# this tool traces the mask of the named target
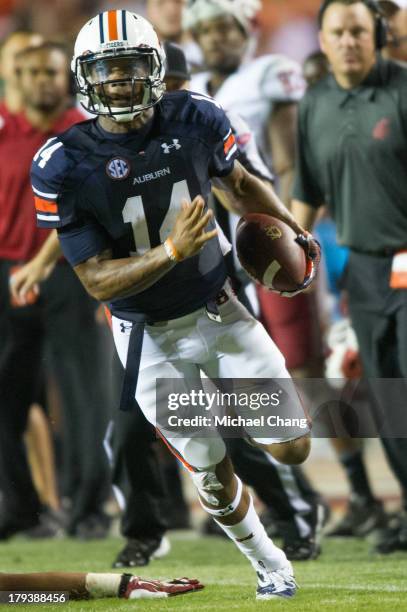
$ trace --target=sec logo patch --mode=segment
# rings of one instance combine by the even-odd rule
[[[121,158],[112,158],[106,165],[106,171],[108,176],[113,179],[118,180],[122,180],[127,178],[130,172],[130,164],[125,159]]]

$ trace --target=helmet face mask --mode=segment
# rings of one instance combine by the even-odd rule
[[[155,50],[126,49],[117,50],[113,53],[106,52],[77,58],[77,67],[76,71],[79,90],[87,104],[82,103],[89,112],[99,115],[106,115],[118,121],[129,121],[129,114],[134,116],[154,105],[157,101],[157,92],[164,92],[164,86],[160,79],[160,61]]]
[[[151,25],[144,19],[127,11],[116,11],[122,14],[122,19],[127,21],[129,36],[122,40],[116,37],[114,41],[105,41],[99,34],[99,28],[96,30],[97,18],[92,19],[83,27],[78,36],[72,66],[76,79],[82,106],[90,113],[109,117],[118,122],[129,122],[145,110],[155,105],[161,98],[166,88],[163,82],[165,54]],[[92,45],[92,29],[97,39]],[[105,14],[100,14],[98,24],[102,22]]]

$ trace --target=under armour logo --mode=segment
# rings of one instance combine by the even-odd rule
[[[226,514],[231,514],[229,513],[233,512],[234,508],[233,504],[229,504],[226,508],[217,511],[217,515],[222,517]]]
[[[131,324],[133,323],[128,323],[121,321],[123,322],[120,322],[121,333],[126,333],[126,331],[131,330],[133,325]]]
[[[166,143],[161,144],[161,146],[165,154],[169,154],[171,149],[174,148],[177,150],[181,148],[181,146],[179,143],[179,139],[173,139],[172,142],[173,143],[169,145]]]

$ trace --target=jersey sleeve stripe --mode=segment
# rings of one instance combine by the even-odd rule
[[[60,218],[58,215],[46,214],[38,214],[37,212],[37,220],[41,221],[54,222],[60,222]]]
[[[56,203],[35,196],[34,199],[35,203],[35,207],[38,212],[55,213],[59,212],[58,211],[58,207]]]
[[[193,99],[205,101],[209,102],[213,104],[218,108],[221,109],[221,105],[215,100],[212,98],[201,94],[197,95],[198,94],[192,94],[191,97]]]
[[[224,146],[224,150],[225,154],[228,154],[230,150],[231,150],[233,146],[236,146],[236,143],[235,138],[233,134],[230,134],[229,138],[225,141]]]
[[[56,193],[49,193],[43,192],[37,189],[33,186],[32,185],[33,192],[38,196],[47,199],[52,200],[56,200],[58,196],[58,194]]]
[[[223,140],[226,141],[227,141],[232,133],[232,129],[230,129],[226,135]]]
[[[237,150],[237,146],[235,143],[234,145],[230,150],[226,157],[226,161],[230,161],[229,160],[232,156]]]

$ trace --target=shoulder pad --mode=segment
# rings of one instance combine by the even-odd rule
[[[184,123],[189,132],[194,127],[205,135],[207,140],[212,138],[214,134],[216,139],[218,134],[224,132],[228,123],[224,110],[218,102],[209,96],[200,93],[185,91],[181,91],[165,95],[162,105],[163,119],[170,122]],[[208,133],[208,130],[213,133]]]

